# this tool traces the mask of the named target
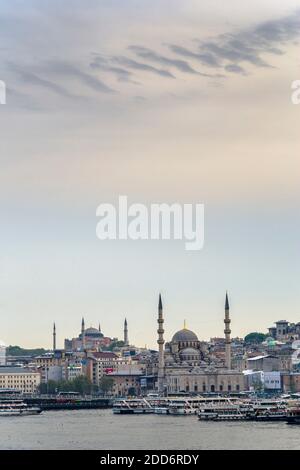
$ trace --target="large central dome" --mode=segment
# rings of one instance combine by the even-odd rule
[[[174,334],[173,339],[172,337],[172,342],[181,342],[198,341],[198,338],[196,334],[190,330],[189,330],[185,328],[181,330],[180,330]]]

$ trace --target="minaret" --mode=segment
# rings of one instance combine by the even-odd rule
[[[225,335],[225,364],[226,368],[231,369],[231,342],[230,333],[231,335],[230,325],[231,321],[229,317],[229,306],[228,295],[226,291],[225,308],[225,317],[224,321],[225,327],[224,331]]]
[[[81,330],[81,334],[82,346],[82,350],[85,350],[85,324],[84,317],[82,317]]]
[[[159,354],[158,377],[158,391],[160,395],[163,395],[164,391],[164,378],[165,374],[164,359],[164,338],[163,336],[164,332],[163,325],[164,321],[163,316],[163,310],[162,303],[161,294],[159,295],[158,314],[158,328],[157,332],[158,334],[158,338],[157,342],[159,346]]]
[[[127,320],[125,317],[124,326],[124,344],[125,346],[129,346],[128,331]]]
[[[57,350],[56,349],[56,326],[54,321],[53,326],[53,351]]]

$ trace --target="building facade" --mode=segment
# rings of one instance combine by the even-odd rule
[[[202,393],[239,392],[245,390],[245,381],[243,373],[239,370],[233,370],[231,364],[231,337],[228,294],[226,292],[225,305],[225,316],[224,321],[225,327],[224,331],[225,335],[225,353],[223,357],[223,363],[221,367],[216,364],[211,364],[208,351],[205,343],[200,341],[194,332],[186,328],[186,324],[184,322],[184,328],[176,332],[173,336],[171,342],[166,342],[164,347],[163,310],[161,297],[159,297],[158,314],[158,341],[159,347],[157,368],[155,372],[157,375],[157,388],[159,393],[175,393],[179,392],[198,393]]]
[[[20,391],[23,393],[36,393],[41,381],[41,377],[40,373],[32,370],[19,367],[0,367],[0,389],[11,389]]]

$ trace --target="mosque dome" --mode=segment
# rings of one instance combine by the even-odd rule
[[[198,338],[196,334],[190,330],[189,330],[185,328],[181,330],[180,330],[174,334],[173,339],[172,337],[172,342],[189,342],[198,341]]]
[[[97,329],[92,327],[85,329],[85,334],[86,336],[97,337],[101,337],[104,335]]]
[[[191,356],[195,355],[199,356],[200,355],[200,351],[196,349],[192,348],[186,348],[182,350],[181,349],[180,354],[186,356]]]

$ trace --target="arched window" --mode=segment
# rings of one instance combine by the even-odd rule
[[[215,386],[213,385],[211,385],[211,392],[215,392]]]

